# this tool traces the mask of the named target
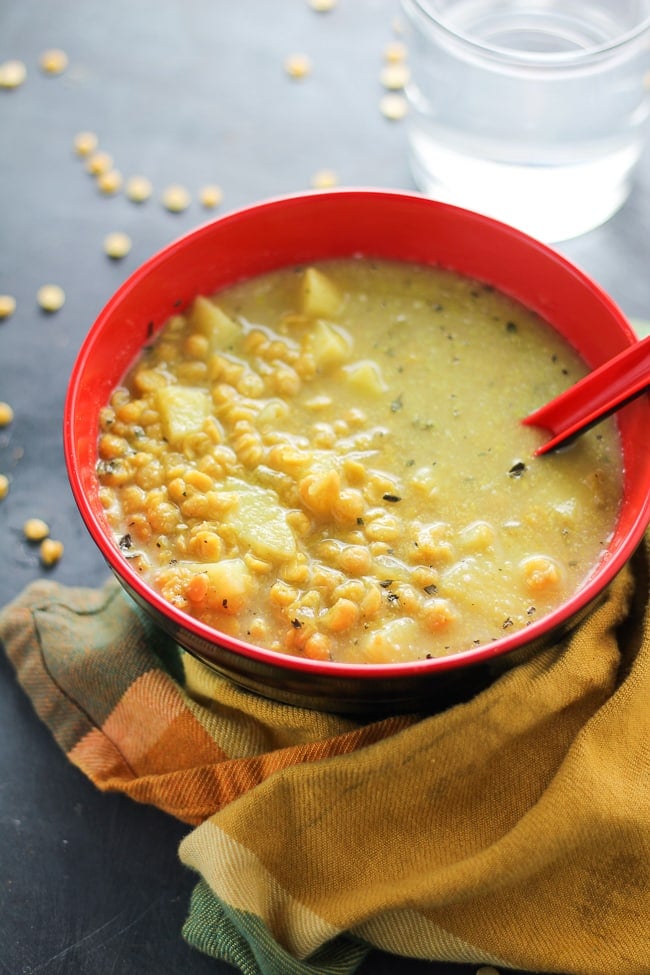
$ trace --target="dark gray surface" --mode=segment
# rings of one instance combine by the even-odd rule
[[[14,317],[0,324],[0,398],[14,405],[16,422],[0,433],[0,471],[11,476],[11,493],[0,505],[0,606],[42,573],[35,550],[22,540],[21,527],[27,516],[43,516],[66,547],[65,556],[49,577],[73,585],[99,585],[108,574],[76,511],[65,477],[60,435],[62,404],[75,353],[94,317],[122,280],[151,253],[211,216],[195,202],[184,214],[169,215],[155,198],[138,207],[121,196],[102,198],[71,149],[76,132],[92,128],[123,174],[145,173],[158,189],[177,181],[195,193],[204,183],[217,182],[225,189],[222,212],[262,198],[307,188],[316,169],[334,168],[343,184],[413,188],[406,161],[403,127],[381,117],[379,71],[399,5],[391,0],[342,0],[332,14],[316,15],[303,0],[162,0],[96,0],[0,0],[0,59],[21,58],[28,67],[28,81],[17,91],[0,91],[0,293],[12,293],[19,303]],[[0,659],[0,971],[12,975],[141,975],[185,972],[200,975],[233,971],[187,948],[179,934],[195,877],[177,862],[176,847],[187,828],[158,812],[117,796],[99,794],[65,759],[19,689],[4,656]],[[648,238],[650,230],[650,168],[646,159],[630,202],[607,226],[560,248],[600,282],[632,317],[650,317]],[[478,967],[408,962],[373,952],[360,975],[466,975]],[[68,295],[64,309],[50,317],[37,309],[35,291],[44,282],[60,283]],[[70,55],[70,69],[60,78],[43,77],[37,66],[41,51],[60,46]],[[103,237],[114,229],[128,232],[135,246],[126,260],[111,263],[102,252]],[[286,54],[305,51],[313,59],[313,75],[299,83],[287,79],[282,66]]]

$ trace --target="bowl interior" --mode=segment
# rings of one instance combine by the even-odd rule
[[[222,217],[190,233],[150,259],[123,284],[93,324],[76,360],[69,386],[64,419],[64,447],[71,486],[85,524],[113,570],[142,603],[154,606],[158,615],[192,631],[208,645],[217,634],[163,602],[127,564],[114,543],[98,499],[98,484],[95,476],[99,412],[144,345],[171,315],[185,308],[197,294],[210,294],[236,281],[283,266],[339,256],[356,255],[436,264],[494,285],[540,314],[571,342],[589,366],[596,367],[636,339],[620,309],[588,276],[547,246],[489,218],[411,194],[368,190],[340,190],[271,200]],[[224,638],[231,648],[257,658],[275,659],[282,667],[364,675],[446,670],[505,653],[566,622],[592,601],[634,552],[650,519],[650,454],[647,431],[650,427],[650,397],[645,396],[619,412],[619,423],[625,466],[624,496],[615,533],[605,557],[574,597],[549,616],[492,644],[449,657],[398,665],[343,665],[290,658]]]

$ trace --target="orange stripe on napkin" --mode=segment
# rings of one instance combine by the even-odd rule
[[[107,725],[118,731],[128,722],[128,714],[118,716],[114,713],[103,728],[91,730],[67,755],[102,791],[120,791],[140,802],[155,805],[185,822],[196,826],[236,799],[247,793],[277,772],[293,766],[351,753],[395,733],[415,719],[408,717],[392,717],[332,738],[246,758],[227,759],[199,724],[187,712],[176,716],[147,752],[139,755],[137,771],[129,762],[129,754],[121,751],[118,742],[106,736]],[[116,712],[137,700],[135,696],[119,703]]]

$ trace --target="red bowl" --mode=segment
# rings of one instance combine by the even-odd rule
[[[624,494],[615,531],[604,557],[579,590],[558,609],[524,629],[485,645],[447,657],[381,665],[322,662],[273,652],[220,633],[170,605],[133,570],[120,552],[99,501],[96,473],[99,413],[143,346],[171,315],[188,306],[197,294],[210,294],[237,281],[284,266],[340,256],[362,255],[440,265],[481,280],[513,296],[549,321],[579,352],[589,367],[595,367],[637,340],[621,310],[597,284],[554,250],[514,229],[486,217],[413,194],[374,190],[338,190],[273,199],[226,215],[190,233],[153,256],[122,285],[92,325],[74,364],[65,405],[63,446],[73,494],[89,532],[124,588],[179,645],[243,686],[274,699],[330,711],[361,713],[440,708],[468,697],[502,670],[552,641],[586,614],[635,550],[650,520],[650,397],[645,396],[621,410],[618,419],[624,459]]]

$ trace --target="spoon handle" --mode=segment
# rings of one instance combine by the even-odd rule
[[[536,449],[535,454],[542,455],[565,444],[650,388],[650,335],[627,347],[620,353],[600,366],[555,398],[527,416],[522,422],[527,425],[543,427],[552,434],[552,438]]]

